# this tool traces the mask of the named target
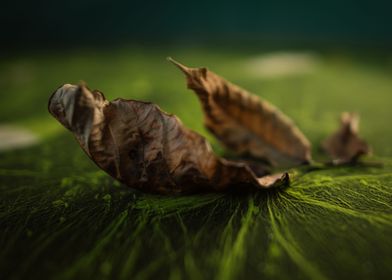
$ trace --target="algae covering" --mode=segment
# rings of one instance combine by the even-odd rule
[[[387,121],[392,118],[390,93],[392,89],[392,54],[354,54],[347,52],[323,52],[316,56],[312,70],[301,74],[272,77],[258,77],[247,74],[247,63],[256,56],[260,61],[260,52],[254,50],[232,51],[193,49],[141,50],[136,48],[112,51],[78,51],[66,53],[32,54],[10,58],[0,63],[0,121],[28,128],[40,136],[41,142],[31,147],[0,153],[0,279],[7,279],[130,279],[146,279],[158,277],[173,279],[232,279],[245,278],[302,279],[386,279],[392,272],[392,152],[390,146],[392,131]],[[184,89],[182,80],[164,58],[171,53],[193,65],[209,64],[216,71],[276,104],[297,122],[314,144],[336,129],[339,113],[344,110],[361,113],[361,135],[371,143],[377,156],[363,160],[369,164],[353,167],[337,167],[318,170],[292,169],[292,186],[284,191],[267,191],[244,194],[209,194],[186,196],[167,196],[149,195],[124,187],[96,168],[80,150],[72,136],[62,130],[47,113],[46,102],[51,90],[62,83],[85,79],[114,96],[148,100],[161,104],[162,108],[179,116],[186,125],[207,136],[218,153],[224,153],[202,127],[202,113],[195,97]],[[321,158],[314,146],[316,158]]]

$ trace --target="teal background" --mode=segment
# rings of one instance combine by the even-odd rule
[[[283,41],[298,44],[311,43],[339,45],[375,45],[388,48],[392,42],[392,19],[390,15],[392,8],[391,2],[379,0],[373,1],[340,1],[336,0],[324,1],[210,1],[206,0],[194,1],[128,1],[78,0],[60,1],[39,0],[41,1],[6,1],[1,10],[0,30],[3,43],[2,48],[16,47],[27,48],[34,46],[42,47],[46,46],[111,45],[115,43],[136,43],[181,42],[197,44],[227,42],[240,44],[244,42],[264,42],[269,44]]]

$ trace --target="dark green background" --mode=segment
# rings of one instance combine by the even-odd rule
[[[304,43],[366,45],[390,46],[392,42],[392,19],[391,15],[392,5],[390,1],[377,0],[373,1],[354,0],[342,1],[337,0],[323,1],[210,1],[206,0],[192,1],[173,0],[169,1],[127,1],[79,0],[59,1],[42,0],[34,1],[8,1],[2,4],[0,27],[3,48],[19,46],[21,48],[54,45],[59,46],[96,45],[110,45],[114,43],[134,43],[181,42],[201,44],[215,42],[227,42],[240,44],[246,41],[250,42],[259,41],[268,43],[281,41],[300,44]]]

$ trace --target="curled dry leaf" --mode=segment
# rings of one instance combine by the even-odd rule
[[[322,147],[326,152],[333,160],[332,163],[335,165],[355,163],[362,155],[366,155],[371,153],[371,149],[367,143],[363,140],[359,138],[358,134],[359,128],[359,118],[358,114],[345,112],[341,114],[341,120],[340,118],[341,125],[338,131],[322,142]]]
[[[228,148],[239,154],[247,154],[257,158],[261,158],[267,160],[274,165],[293,165],[307,163],[311,160],[311,155],[310,144],[307,139],[291,120],[274,106],[269,103],[229,82],[205,68],[189,68],[177,62],[170,58],[167,58],[173,63],[186,75],[188,88],[192,89],[196,93],[200,100],[204,113],[204,117],[205,126]]]
[[[230,161],[217,157],[212,151],[210,146],[202,136],[184,127],[176,116],[165,113],[157,106],[151,103],[132,100],[117,99],[109,103],[100,91],[91,91],[83,84],[78,86],[66,84],[55,91],[49,101],[49,111],[55,118],[73,133],[84,151],[98,166],[112,176],[128,186],[148,192],[165,193],[186,193],[206,191],[219,191],[237,186],[243,189],[248,187],[267,188],[288,184],[288,177],[287,173],[258,178],[246,164]]]

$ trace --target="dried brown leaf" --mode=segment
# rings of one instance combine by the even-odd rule
[[[345,112],[341,114],[341,120],[340,118],[341,125],[337,132],[336,132],[325,140],[323,140],[322,147],[326,152],[333,160],[334,165],[346,164],[355,163],[362,155],[366,155],[371,153],[371,149],[369,145],[363,140],[359,138],[358,134],[359,128],[359,114]]]
[[[74,134],[83,150],[101,169],[128,186],[148,192],[163,193],[186,193],[206,191],[220,191],[233,187],[269,188],[288,184],[288,177],[287,173],[258,178],[246,164],[226,160],[218,157],[213,153],[209,144],[202,136],[184,127],[176,116],[165,113],[157,106],[151,103],[132,100],[117,99],[109,103],[100,91],[90,91],[83,83],[79,86],[67,84],[56,90],[49,100],[49,111],[54,117]]]
[[[293,165],[307,163],[311,160],[311,155],[310,144],[307,139],[291,120],[274,106],[266,101],[240,88],[205,68],[189,68],[177,62],[170,58],[167,59],[173,63],[186,75],[188,88],[192,89],[196,93],[200,100],[204,113],[204,121],[205,125],[226,147],[235,152],[242,155],[250,155],[256,158],[260,158],[265,159],[275,165]]]

